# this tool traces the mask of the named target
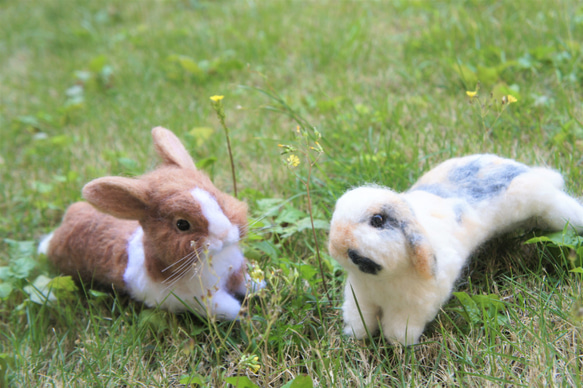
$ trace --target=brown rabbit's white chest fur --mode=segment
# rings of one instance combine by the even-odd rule
[[[381,324],[385,337],[410,345],[418,342],[426,324],[433,319],[445,301],[450,297],[454,284],[471,253],[488,239],[517,227],[532,223],[553,230],[561,230],[567,221],[579,231],[583,231],[583,205],[563,192],[563,179],[557,172],[544,168],[531,167],[492,155],[474,155],[448,160],[427,173],[408,191],[400,194],[381,186],[364,186],[348,191],[337,201],[331,224],[329,246],[330,253],[348,272],[345,289],[343,310],[346,334],[361,338],[365,337],[367,330],[374,333]]]

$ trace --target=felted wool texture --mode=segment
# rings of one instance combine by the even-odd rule
[[[89,284],[94,280],[103,285],[114,288],[118,291],[125,292],[126,288],[123,280],[123,276],[127,263],[126,243],[130,235],[138,226],[138,222],[121,220],[98,211],[88,203],[79,202],[70,206],[66,213],[61,226],[52,233],[47,254],[49,258],[63,274],[71,276]]]
[[[426,173],[406,193],[397,193],[385,187],[370,185],[349,190],[337,201],[331,223],[329,245],[330,253],[348,272],[344,295],[343,314],[346,334],[362,339],[368,330],[375,333],[381,324],[386,338],[410,345],[418,342],[426,324],[431,321],[450,296],[455,282],[469,257],[480,245],[495,236],[522,227],[537,227],[550,230],[562,230],[567,222],[579,232],[583,232],[583,205],[563,191],[563,177],[557,172],[548,168],[532,167],[492,155],[474,155],[448,160]]]
[[[156,150],[164,161],[163,165],[151,172],[136,178],[104,177],[89,182],[83,189],[83,196],[89,202],[73,204],[68,210],[61,225],[41,246],[60,270],[65,274],[79,275],[82,281],[100,283],[126,291],[135,299],[152,306],[156,305],[171,311],[191,309],[220,318],[235,319],[241,308],[241,302],[249,289],[262,286],[252,284],[247,274],[247,263],[238,244],[247,231],[247,205],[216,188],[204,173],[196,169],[194,163],[179,139],[170,131],[157,126],[152,132]],[[177,228],[180,224],[189,226],[184,230]]]

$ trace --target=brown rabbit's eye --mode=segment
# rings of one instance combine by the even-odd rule
[[[186,231],[190,229],[190,223],[186,220],[182,219],[178,219],[176,223],[176,227],[181,231]]]
[[[370,221],[370,225],[376,228],[380,228],[383,227],[386,221],[386,217],[384,215],[380,214],[375,214],[371,217]]]

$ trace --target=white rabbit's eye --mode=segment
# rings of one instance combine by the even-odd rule
[[[380,214],[375,214],[371,217],[370,221],[370,225],[376,228],[380,228],[383,227],[386,221],[386,217],[384,215]]]
[[[187,220],[181,219],[180,219],[176,221],[176,227],[181,231],[186,231],[190,229],[190,224]]]

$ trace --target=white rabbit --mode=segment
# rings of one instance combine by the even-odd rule
[[[380,186],[364,186],[348,191],[337,201],[331,224],[329,243],[330,254],[349,272],[345,287],[343,311],[346,334],[360,339],[366,336],[366,329],[373,333],[377,331],[380,323],[385,337],[410,345],[418,342],[426,324],[432,320],[450,296],[455,282],[470,255],[482,244],[496,235],[524,226],[562,230],[568,221],[580,234],[583,230],[583,205],[563,191],[563,178],[558,172],[546,168],[526,166],[515,161],[485,154],[449,159],[422,176],[410,190],[400,194]]]
[[[88,202],[77,202],[67,210],[61,226],[40,243],[39,252],[47,254],[52,262],[65,274],[78,277],[85,282],[93,281],[128,294],[149,306],[156,306],[176,312],[191,308],[202,314],[229,320],[236,319],[241,309],[241,303],[250,289],[264,286],[252,282],[247,274],[247,263],[238,244],[247,231],[247,205],[217,189],[205,174],[199,171],[179,139],[169,130],[158,127],[152,130],[154,146],[165,163],[155,170],[138,178],[106,177],[93,180],[83,188],[83,196]]]

